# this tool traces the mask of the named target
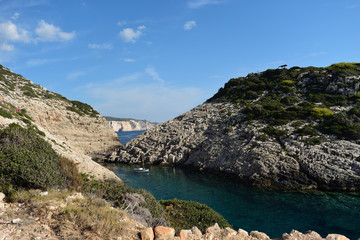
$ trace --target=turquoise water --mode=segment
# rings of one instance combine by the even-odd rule
[[[106,164],[108,168],[112,170],[131,187],[147,189],[158,199],[170,199],[175,198],[205,203],[224,216],[235,229],[240,228],[250,231],[255,230],[265,232],[272,238],[281,237],[284,232],[288,233],[293,229],[303,232],[310,230],[317,231],[323,238],[329,233],[343,234],[351,239],[360,239],[360,194],[354,194],[323,192],[311,192],[279,191],[252,187],[244,185],[233,179],[224,178],[220,176],[194,171],[190,169],[154,166],[150,166],[150,173],[133,173],[133,166],[122,164]]]

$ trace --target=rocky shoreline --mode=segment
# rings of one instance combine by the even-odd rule
[[[336,65],[322,69],[311,68],[307,69],[296,68],[271,70],[256,74],[250,74],[246,77],[230,80],[213,98],[189,111],[165,123],[158,125],[132,140],[123,148],[112,154],[108,161],[138,164],[143,161],[147,164],[162,164],[182,166],[190,166],[197,169],[234,176],[241,180],[258,186],[291,189],[312,189],[354,191],[360,191],[360,152],[359,101],[360,76],[341,76],[343,69],[338,70]],[[260,83],[254,85],[254,81]]]

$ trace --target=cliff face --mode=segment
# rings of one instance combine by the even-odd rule
[[[256,185],[303,189],[317,188],[326,189],[360,190],[360,94],[358,94],[360,86],[360,64],[337,64],[326,68],[298,68],[269,70],[258,74],[250,74],[246,77],[231,80],[210,100],[168,122],[157,126],[129,142],[125,149],[113,154],[112,160],[130,163],[138,163],[144,157],[145,162],[153,164],[174,164],[194,167],[200,170],[206,170],[233,175],[242,180]]]
[[[147,130],[155,126],[156,124],[146,120],[129,120],[125,121],[109,121],[111,126],[115,132],[122,131],[134,131]]]
[[[23,126],[33,126],[40,130],[47,141],[51,143],[53,147],[59,154],[67,157],[78,163],[80,171],[94,175],[100,178],[117,178],[115,174],[91,160],[87,154],[91,152],[103,152],[121,145],[116,135],[113,131],[107,121],[88,105],[77,101],[71,101],[58,94],[51,92],[40,86],[35,84],[19,75],[15,74],[8,69],[0,66],[0,126],[5,127],[11,123],[15,122]]]

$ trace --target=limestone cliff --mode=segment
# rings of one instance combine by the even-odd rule
[[[135,131],[148,130],[158,124],[156,123],[154,123],[147,120],[124,119],[109,117],[105,117],[109,122],[111,127],[112,127],[115,132],[124,131]]]
[[[0,65],[0,127],[5,127],[11,123],[16,122],[23,126],[33,126],[40,130],[46,140],[51,143],[53,147],[59,154],[67,157],[78,163],[78,166],[81,171],[102,178],[117,178],[115,174],[91,160],[89,153],[107,151],[120,145],[119,140],[107,121],[88,105],[77,101],[71,101],[60,95],[47,90],[39,85],[34,84],[29,80],[19,75]]]
[[[286,188],[309,189],[316,188],[327,189],[360,190],[360,78],[360,64],[346,64],[342,63],[323,68],[307,67],[309,68],[274,69],[230,80],[213,98],[189,111],[163,124],[156,126],[128,143],[125,148],[112,155],[112,160],[129,163],[137,163],[143,158],[146,163],[157,164],[172,164],[195,167],[200,170],[206,170],[235,176],[242,180],[256,185]]]

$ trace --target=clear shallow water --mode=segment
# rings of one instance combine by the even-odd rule
[[[146,131],[124,131],[126,132],[120,131],[122,132],[117,132],[117,134],[120,140],[120,142],[124,145],[133,138],[139,135],[144,132]]]
[[[279,191],[252,187],[241,184],[237,181],[206,173],[199,172],[188,169],[168,167],[150,166],[150,173],[133,173],[133,166],[122,164],[108,164],[105,166],[112,170],[131,187],[147,189],[158,199],[170,199],[175,198],[205,203],[224,216],[235,229],[240,228],[250,231],[255,230],[265,232],[272,238],[281,237],[284,232],[288,233],[293,229],[303,232],[310,230],[316,231],[325,238],[328,233],[335,233],[342,234],[351,239],[360,239],[360,194],[355,194],[320,192],[309,192]]]

